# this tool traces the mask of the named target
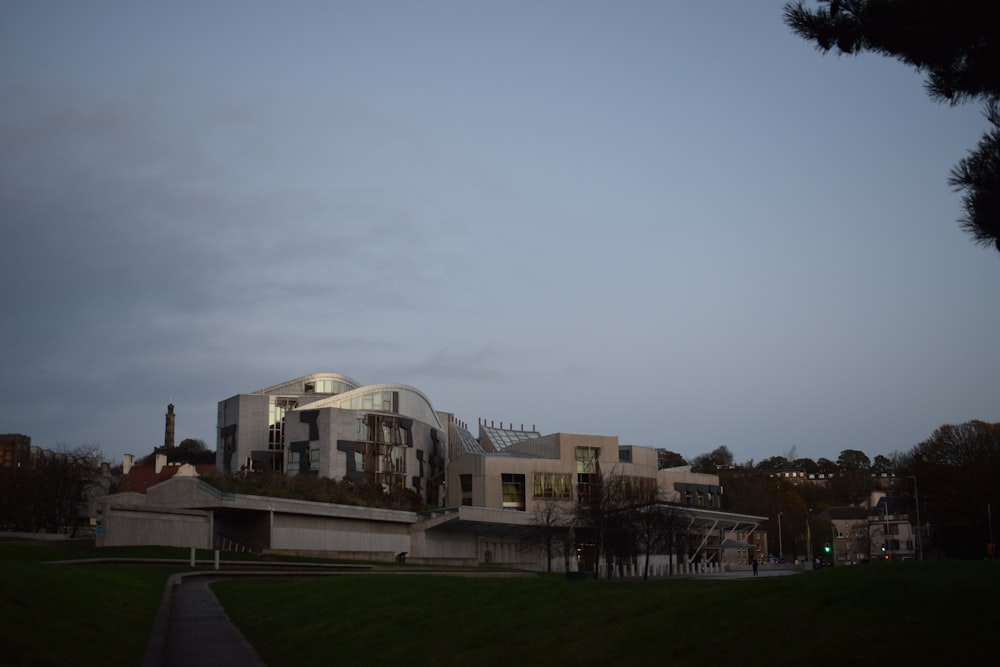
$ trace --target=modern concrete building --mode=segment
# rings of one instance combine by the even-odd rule
[[[365,386],[348,377],[333,373],[314,373],[253,392],[237,395],[218,403],[217,469],[231,473],[247,470],[268,470],[366,481],[384,490],[403,488],[415,491],[432,503],[437,503],[437,491],[444,479],[447,437],[441,416],[434,410],[429,399],[418,389],[403,384],[381,384]]]
[[[334,373],[315,373],[219,402],[216,468],[229,473],[264,471],[364,481],[384,490],[403,488],[419,493],[433,509],[418,513],[222,493],[187,470],[142,490],[110,497],[104,504],[98,545],[148,543],[381,560],[405,557],[412,562],[472,565],[490,563],[533,569],[574,570],[613,567],[617,573],[636,573],[645,568],[645,556],[604,565],[594,562],[585,528],[573,533],[575,507],[609,479],[629,498],[658,501],[655,511],[671,515],[683,537],[675,549],[653,555],[650,564],[653,575],[735,565],[748,566],[757,545],[748,541],[763,518],[721,512],[722,489],[716,475],[693,474],[688,467],[658,470],[655,449],[619,444],[617,437],[566,433],[542,434],[537,429],[479,423],[476,436],[452,414],[436,411],[422,391],[403,384],[364,385]],[[552,556],[538,548],[537,529],[546,516],[559,522],[564,549]]]
[[[447,478],[446,505],[459,505],[532,512],[538,511],[551,500],[573,501],[586,494],[595,477],[611,475],[621,478],[637,495],[654,491],[661,502],[715,510],[720,509],[722,489],[717,475],[691,473],[689,467],[658,470],[656,451],[652,448],[619,444],[617,436],[607,436],[561,433],[542,436],[539,432],[479,424],[479,437],[475,439],[465,426],[453,423],[451,432],[459,445],[451,447]]]

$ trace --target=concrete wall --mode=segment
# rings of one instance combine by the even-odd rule
[[[97,547],[147,545],[207,548],[212,548],[212,516],[210,512],[175,509],[147,509],[139,507],[116,507],[108,505],[104,508],[101,521],[100,531],[96,538]]]
[[[218,406],[217,467],[223,469],[224,454],[222,446],[221,430],[226,426],[237,425],[237,448],[232,456],[228,472],[237,472],[254,450],[268,449],[268,426],[269,396],[262,394],[241,394],[220,402]]]
[[[410,524],[356,520],[333,517],[309,516],[274,512],[271,530],[271,551],[278,553],[294,553],[317,555],[334,558],[352,558],[391,561],[400,553],[412,551],[410,535]]]

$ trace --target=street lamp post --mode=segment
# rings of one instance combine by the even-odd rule
[[[915,475],[911,475],[910,478],[913,479],[916,511],[917,529],[917,560],[922,562],[922,534],[919,511],[919,498],[917,484],[917,479]]]
[[[883,497],[884,521],[884,532],[883,545],[887,554],[887,559],[891,560],[891,553],[892,555],[891,545],[889,541],[889,530],[888,507],[888,497]]]
[[[782,534],[781,519],[783,512],[778,512],[778,521],[779,543],[779,560],[783,561],[783,545]]]
[[[810,567],[814,565],[811,541],[810,519],[811,517],[811,508],[808,508],[806,522],[806,550],[807,560]]]

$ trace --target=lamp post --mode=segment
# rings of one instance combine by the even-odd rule
[[[806,550],[807,560],[810,567],[814,567],[811,539],[810,521],[811,515],[811,508],[807,508],[806,529]]]
[[[779,543],[779,560],[783,561],[783,545],[782,534],[781,519],[783,512],[778,512],[778,521]]]
[[[916,511],[917,529],[917,560],[922,562],[922,535],[919,511],[919,498],[917,484],[917,479],[915,475],[907,476],[913,479]]]
[[[889,531],[888,508],[888,497],[883,497],[884,521],[884,530],[883,545],[886,551],[888,560],[891,560],[891,545],[889,541]]]

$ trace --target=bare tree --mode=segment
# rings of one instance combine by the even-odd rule
[[[69,528],[71,534],[75,535],[78,514],[86,502],[89,490],[97,483],[102,459],[98,446],[90,445],[73,448],[63,445],[54,451],[43,450],[33,464],[13,472],[11,479],[15,493],[9,499],[10,503],[5,507],[6,523],[22,530],[56,532],[63,528]]]
[[[566,506],[566,501],[555,498],[549,498],[544,501],[535,513],[533,525],[528,531],[525,540],[531,544],[545,551],[547,563],[547,571],[552,573],[552,562],[556,553],[561,551],[564,558],[564,565],[568,570],[568,551],[571,541],[573,518],[572,513]]]
[[[612,557],[625,555],[629,534],[624,529],[627,522],[623,521],[627,498],[625,478],[613,473],[606,476],[602,475],[598,461],[594,473],[589,473],[588,483],[578,483],[576,509],[575,513],[576,525],[582,535],[591,540],[594,548],[594,575],[599,577],[599,569],[602,556],[610,566]],[[611,566],[607,575],[611,576]]]
[[[641,496],[630,510],[631,519],[630,523],[634,533],[636,542],[645,559],[643,571],[643,581],[648,580],[650,558],[663,546],[665,535],[665,514],[661,512],[660,499],[660,489],[654,485],[643,491]]]

